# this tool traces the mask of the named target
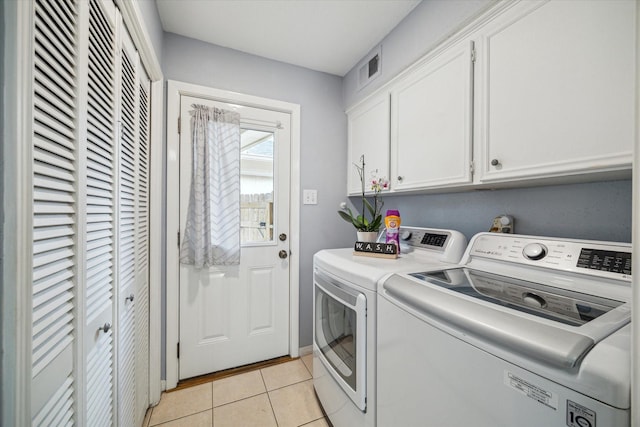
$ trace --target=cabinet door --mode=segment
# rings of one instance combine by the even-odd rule
[[[348,112],[348,194],[360,194],[362,190],[360,177],[354,164],[360,164],[360,159],[364,155],[365,167],[364,178],[368,181],[372,173],[379,177],[389,177],[389,96],[386,92],[364,102]],[[365,187],[367,193],[371,188]]]
[[[525,178],[548,177],[620,169],[630,169],[634,127],[635,33],[635,2],[631,0],[603,1],[530,1],[520,3],[505,12],[482,30],[482,43],[477,46],[482,75],[478,96],[480,100],[479,132],[481,141],[479,156],[480,181],[515,180]]]
[[[443,51],[406,77],[392,92],[392,189],[397,190],[426,189],[467,183],[471,182],[472,118],[473,43],[468,40]]]

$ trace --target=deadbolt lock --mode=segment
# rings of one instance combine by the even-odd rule
[[[287,239],[287,235],[285,233],[281,233],[279,236],[279,240],[281,241],[285,241]]]

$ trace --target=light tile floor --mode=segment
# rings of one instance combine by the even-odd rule
[[[221,379],[176,391],[162,394],[159,404],[148,411],[144,426],[184,427],[253,427],[329,427],[314,392],[312,380],[312,355],[307,355],[293,361]]]

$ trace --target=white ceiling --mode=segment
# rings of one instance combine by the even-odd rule
[[[336,75],[343,76],[352,68],[396,26],[421,0],[156,0],[164,31],[170,32],[248,53]]]

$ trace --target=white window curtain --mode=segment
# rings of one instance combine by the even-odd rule
[[[240,115],[236,112],[200,105],[192,105],[191,116],[192,146],[192,177],[185,233],[180,250],[180,262],[200,268],[218,265],[236,265],[240,263]]]

